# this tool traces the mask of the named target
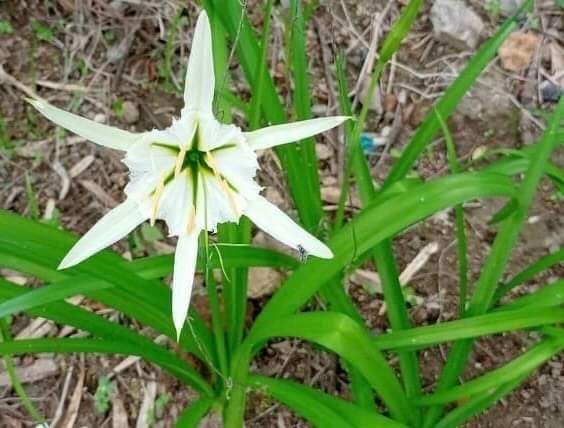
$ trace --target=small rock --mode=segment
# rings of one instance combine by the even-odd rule
[[[557,102],[564,92],[562,88],[550,81],[546,80],[539,85],[539,87],[543,101],[548,102]]]
[[[438,40],[449,44],[462,50],[474,49],[478,44],[481,35],[484,29],[484,24],[481,18],[461,0],[436,0],[431,9],[431,19],[433,26],[435,36]]]
[[[333,152],[331,148],[327,145],[325,144],[317,143],[316,146],[316,151],[317,155],[320,160],[326,160],[332,157],[333,156]]]
[[[322,187],[321,190],[321,196],[323,201],[333,204],[337,204],[339,201],[340,196],[341,192],[339,187],[336,187],[333,186],[329,187]]]
[[[499,11],[503,16],[507,16],[512,15],[517,11],[526,0],[494,0],[499,6]],[[490,2],[493,0],[485,0]]]
[[[249,279],[247,293],[248,298],[257,299],[273,294],[276,289],[280,286],[283,278],[282,274],[274,269],[261,267],[249,268]]]
[[[322,178],[322,184],[325,186],[333,186],[338,185],[338,179],[334,176],[333,176],[329,175],[331,176],[326,176]]]
[[[472,88],[465,96],[459,106],[459,112],[471,120],[488,121],[495,123],[496,119],[512,117],[516,108],[511,101],[506,91],[504,91],[506,77],[502,73],[492,70],[481,75],[481,80],[484,84],[479,83]],[[509,132],[509,129],[499,129],[500,133],[505,132]]]
[[[137,106],[134,102],[128,100],[123,103],[123,121],[128,124],[133,124],[137,122],[139,118],[140,115],[139,110]]]
[[[528,67],[531,62],[534,53],[537,48],[539,41],[539,39],[537,35],[530,32],[514,32],[508,37],[499,49],[499,54],[502,66],[506,70],[515,72],[523,70]]]

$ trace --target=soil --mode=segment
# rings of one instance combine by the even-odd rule
[[[197,8],[180,1],[141,2],[85,0],[17,1],[0,1],[0,22],[9,21],[13,31],[0,32],[0,67],[14,79],[0,82],[0,207],[31,217],[46,218],[82,235],[109,209],[122,200],[128,174],[117,153],[92,145],[74,136],[58,132],[23,101],[25,87],[60,106],[102,122],[137,131],[166,126],[182,104],[174,85],[181,81]],[[535,13],[541,45],[529,68],[521,73],[507,72],[495,61],[448,122],[461,160],[469,160],[478,150],[500,148],[521,148],[541,133],[524,111],[550,110],[552,105],[538,100],[538,84],[548,67],[545,50],[549,42],[563,43],[563,11],[550,2],[539,1]],[[75,426],[134,426],[142,401],[156,381],[156,397],[170,397],[153,426],[170,427],[182,409],[195,395],[159,369],[139,360],[115,376],[111,410],[96,411],[95,393],[101,378],[110,374],[123,359],[115,357],[49,355],[59,368],[57,373],[26,385],[27,391],[48,420],[62,410],[61,427],[77,392],[79,408]],[[394,137],[388,147],[369,154],[376,182],[383,180],[398,151],[405,147],[414,129],[472,54],[433,39],[428,4],[395,59],[398,63],[385,71],[365,132],[380,135],[388,130]],[[307,33],[314,111],[320,115],[335,113],[336,95],[333,65],[336,50],[345,48],[349,82],[356,83],[369,49],[375,14],[387,10],[381,26],[386,33],[405,1],[331,0],[315,10]],[[436,243],[438,249],[408,282],[416,299],[409,312],[415,326],[431,324],[457,318],[457,269],[453,213],[447,210],[414,227],[393,241],[401,271],[429,244]],[[564,427],[564,357],[559,355],[537,370],[526,383],[466,427]],[[269,345],[257,356],[252,369],[261,373],[299,381],[344,398],[350,397],[346,373],[335,357],[300,341],[287,340]],[[561,248],[564,242],[564,207],[555,196],[555,190],[547,180],[542,186],[508,270],[508,277],[546,253]],[[464,379],[470,379],[516,357],[534,341],[533,333],[513,333],[478,340]],[[465,206],[469,236],[470,284],[476,280],[497,230],[488,223],[504,202],[491,200]],[[329,216],[335,211],[335,194],[343,168],[338,131],[317,138],[325,207]],[[309,424],[267,396],[254,391],[249,398],[246,419],[248,427],[280,426],[301,427]],[[385,332],[389,326],[383,307],[383,297],[361,281],[350,280],[347,288],[374,332]],[[287,75],[283,33],[285,14],[282,5],[276,5],[269,63],[282,96],[287,100],[291,84]],[[264,155],[259,181],[269,188],[268,198],[288,211],[293,208],[275,156],[268,152]],[[10,387],[0,387],[0,427],[32,426],[32,422]],[[416,174],[425,180],[448,172],[444,143],[439,138],[418,162]],[[424,389],[433,389],[449,347],[419,352]],[[181,6],[185,8],[172,49],[172,79],[162,74],[167,30],[174,24]],[[557,266],[513,293],[519,296],[564,275],[564,266]],[[230,69],[233,88],[245,100],[249,95],[241,70],[233,59]],[[468,2],[486,23],[488,34],[492,34],[501,19],[488,13],[477,0]],[[173,243],[165,239],[142,248],[136,256],[170,251]],[[262,12],[259,0],[248,1],[247,6],[253,25],[261,26]],[[48,322],[43,335],[83,335]],[[17,335],[34,321],[21,315],[14,320],[13,333]],[[88,300],[81,304],[119,320],[121,316]],[[22,356],[15,363],[22,369],[32,367],[40,356]],[[250,301],[250,315],[258,313],[269,296]],[[348,213],[358,210],[359,200],[353,191]],[[12,272],[0,272],[32,285],[29,279]],[[117,251],[131,255],[126,242],[115,245]],[[217,426],[217,417],[211,415],[204,426]],[[362,94],[362,82],[353,97]],[[362,269],[375,271],[369,262]]]

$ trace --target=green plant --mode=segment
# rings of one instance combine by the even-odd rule
[[[14,31],[12,26],[9,21],[4,20],[0,20],[0,34],[10,34]]]
[[[50,42],[54,39],[54,32],[52,28],[36,20],[32,20],[31,25],[32,29],[39,40]]]
[[[81,339],[51,338],[0,342],[0,355],[45,352],[89,352],[137,355],[167,371],[200,394],[179,417],[178,426],[196,426],[209,411],[221,411],[226,427],[242,427],[248,389],[258,390],[287,405],[316,426],[357,427],[449,427],[461,425],[512,391],[537,367],[564,348],[564,331],[559,326],[564,320],[564,284],[562,280],[505,303],[506,293],[564,259],[562,251],[540,259],[506,282],[502,278],[540,180],[545,176],[559,187],[564,183],[563,171],[549,159],[562,134],[563,100],[546,119],[546,132],[538,142],[520,150],[485,154],[478,162],[459,162],[447,120],[495,55],[500,45],[516,27],[529,2],[514,16],[508,19],[474,56],[416,130],[405,149],[398,153],[390,173],[376,188],[358,142],[368,114],[366,102],[354,122],[345,123],[346,157],[341,195],[335,218],[326,217],[322,209],[317,162],[312,139],[276,147],[302,226],[326,241],[334,256],[329,262],[313,256],[301,261],[277,252],[250,245],[250,222],[244,219],[237,224],[221,224],[216,244],[204,238],[194,269],[204,275],[212,316],[211,328],[193,308],[179,338],[170,315],[171,292],[161,279],[173,273],[173,256],[142,257],[129,262],[106,250],[67,270],[56,268],[77,239],[66,232],[5,212],[0,212],[0,265],[45,281],[46,285],[30,290],[0,279],[0,318],[23,312],[73,326],[91,335]],[[410,227],[449,207],[454,209],[458,259],[459,319],[419,328],[412,325],[405,305],[415,296],[401,287],[392,241]],[[214,108],[229,122],[232,109],[241,106],[252,129],[285,122],[288,116],[266,66],[272,2],[266,2],[263,32],[257,38],[238,1],[205,0],[203,4],[211,19],[215,74],[222,77],[228,71],[228,41],[234,44],[236,55],[252,91],[249,104],[228,93],[218,78]],[[350,378],[351,400],[344,400],[291,381],[262,376],[249,372],[255,355],[272,340],[289,337],[307,341],[337,355]],[[461,385],[458,381],[476,338],[518,330],[535,331],[536,341],[528,350],[508,363]],[[507,204],[493,219],[499,230],[476,283],[469,284],[464,202],[487,198],[502,198]],[[380,275],[391,331],[377,336],[367,329],[363,317],[343,288],[345,275],[368,259],[374,262]],[[291,32],[286,36],[287,51],[293,54],[288,73],[293,82],[292,115],[303,120],[312,116],[304,36],[308,17],[299,0],[290,1]],[[256,265],[288,270],[288,277],[246,331],[245,327],[247,270]],[[423,1],[411,0],[385,38],[370,81],[368,97],[373,93],[387,64],[411,28]],[[64,302],[77,293],[111,307],[139,323],[179,343],[176,347],[158,345],[138,330]],[[417,352],[448,342],[453,344],[436,389],[429,393],[422,389]],[[426,181],[413,175],[413,166],[440,133],[445,137],[449,174]],[[336,64],[341,113],[352,116],[344,58],[340,55]],[[361,196],[362,210],[351,218],[345,217],[345,204],[353,178]],[[87,121],[75,129],[95,141],[100,137]],[[168,400],[160,397],[148,418],[153,422]],[[130,135],[113,130],[116,146],[126,143]],[[145,227],[132,235],[140,242],[152,240]],[[308,304],[316,294],[324,302],[325,312]],[[47,116],[61,114],[33,100]],[[398,356],[399,372],[392,369],[388,356]],[[189,352],[199,363],[195,366],[182,357]],[[213,271],[223,276],[220,288]],[[182,152],[173,152],[183,161]]]
[[[94,396],[94,402],[95,408],[98,413],[106,413],[110,408],[111,404],[111,400],[115,390],[115,386],[113,382],[106,376],[99,377],[98,384]]]

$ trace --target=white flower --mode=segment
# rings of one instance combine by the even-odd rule
[[[188,65],[184,96],[185,105],[179,118],[169,128],[136,134],[97,123],[59,109],[39,99],[29,100],[38,111],[57,124],[95,143],[125,152],[124,162],[130,170],[130,182],[125,188],[127,199],[104,216],[66,255],[58,268],[63,269],[79,263],[125,236],[148,218],[153,224],[157,218],[165,221],[171,236],[178,236],[174,265],[174,276],[172,290],[172,312],[174,324],[179,336],[187,315],[196,264],[199,234],[202,230],[214,232],[220,222],[237,222],[243,214],[266,232],[287,245],[322,258],[332,258],[331,250],[296,224],[286,215],[259,194],[261,188],[254,180],[258,166],[255,151],[300,140],[332,128],[342,123],[348,117],[328,117],[269,127],[246,133],[236,126],[218,123],[212,112],[215,82],[213,65],[211,31],[206,13],[202,12],[198,18]]]

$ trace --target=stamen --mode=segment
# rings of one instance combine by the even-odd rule
[[[220,175],[218,166],[215,160],[210,152],[206,152],[207,160],[213,172],[216,179],[217,179],[228,198],[229,203],[231,208],[235,215],[235,216],[239,217],[241,214],[236,202],[235,196],[235,192],[231,189],[226,180]]]
[[[154,227],[160,204],[160,200],[165,187],[165,183],[167,176],[166,172],[161,175],[161,177],[158,182],[152,197],[152,201],[150,217],[150,225]]]
[[[195,208],[193,204],[191,204],[189,208],[188,215],[187,228],[187,232],[190,233],[194,230],[196,217],[196,213]]]
[[[180,174],[185,158],[187,151],[184,147],[182,148],[181,148],[179,153],[176,159],[174,174],[175,178]]]

